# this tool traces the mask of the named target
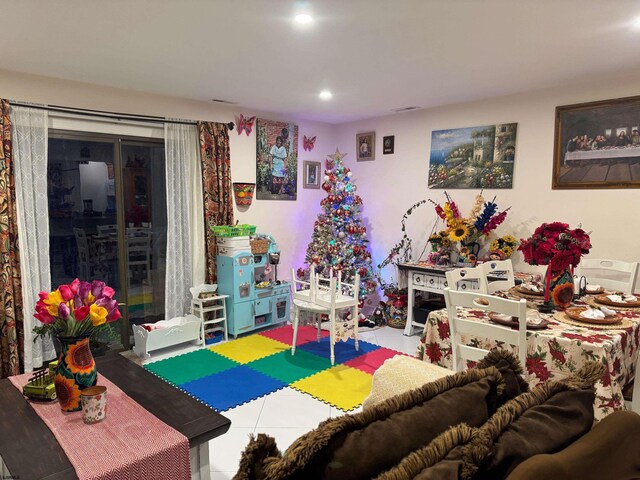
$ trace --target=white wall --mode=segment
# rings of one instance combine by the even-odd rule
[[[400,221],[403,214],[412,203],[424,198],[444,201],[443,191],[427,189],[427,179],[431,132],[435,130],[514,122],[518,123],[516,157],[513,190],[485,190],[485,198],[491,199],[495,194],[500,208],[512,207],[505,223],[496,231],[500,234],[514,233],[518,238],[527,237],[541,222],[564,221],[575,227],[580,222],[586,231],[592,231],[592,257],[607,257],[630,261],[640,261],[639,241],[640,235],[640,191],[635,189],[589,190],[551,190],[555,113],[555,106],[636,95],[640,93],[640,74],[630,74],[581,84],[482,101],[392,115],[340,125],[337,138],[340,150],[348,152],[346,162],[353,171],[364,205],[364,214],[369,220],[374,259],[377,263],[386,255],[391,246],[401,238]],[[431,205],[424,205],[407,220],[408,232],[416,244],[415,257],[420,253],[437,218]],[[374,161],[355,162],[356,133],[376,131],[376,157]],[[449,190],[465,215],[469,211],[478,190]],[[382,137],[395,134],[395,154],[382,155]],[[514,259],[519,270],[532,270],[523,261],[521,253],[517,252]]]
[[[0,70],[0,97],[12,100],[108,111],[186,119],[222,122],[236,121],[234,117],[241,111],[244,115],[258,115],[265,119],[295,121],[299,127],[299,141],[298,152],[299,168],[297,201],[267,201],[254,199],[253,204],[244,211],[235,210],[235,218],[241,223],[257,224],[258,231],[272,234],[278,242],[282,252],[278,278],[287,279],[292,266],[297,267],[302,265],[307,244],[311,238],[313,223],[320,208],[319,203],[326,193],[322,190],[302,189],[302,168],[304,160],[324,161],[325,156],[335,151],[334,133],[335,127],[329,124],[305,121],[266,112],[255,112],[250,109],[225,107],[205,101],[196,101],[132,91]],[[230,143],[232,174],[232,181],[255,182],[255,126],[249,138],[245,134],[239,135],[235,130],[230,133]],[[317,137],[314,150],[307,153],[303,148],[303,138],[304,134]],[[212,85],[213,98],[216,86]]]
[[[640,72],[518,95],[393,115],[336,126],[299,120],[299,165],[298,198],[296,202],[255,200],[245,213],[236,210],[236,218],[242,223],[255,223],[259,230],[275,235],[282,250],[282,262],[279,268],[280,278],[289,278],[289,268],[302,265],[306,248],[324,191],[301,189],[303,160],[322,161],[339,146],[347,155],[343,162],[355,172],[353,179],[363,200],[363,217],[368,228],[375,264],[383,259],[392,245],[401,238],[400,221],[403,214],[412,203],[424,198],[443,201],[443,190],[430,190],[427,186],[428,158],[432,130],[511,122],[518,122],[517,147],[513,189],[484,191],[487,198],[497,195],[499,207],[513,207],[506,221],[498,230],[499,234],[513,233],[518,237],[528,236],[541,222],[560,220],[592,231],[592,257],[610,257],[625,260],[640,260],[637,247],[640,236],[640,219],[635,215],[640,208],[640,193],[637,189],[595,190],[551,190],[555,111],[556,106],[639,94]],[[215,104],[9,72],[0,70],[0,97],[4,98],[93,109],[223,122],[232,121],[237,112],[278,120],[297,120],[241,108],[229,108]],[[233,131],[231,136],[232,181],[255,182],[255,133],[248,137]],[[436,220],[432,207],[424,205],[408,219],[408,233],[414,240],[415,258],[419,255]],[[376,131],[376,160],[368,162],[355,162],[355,134],[367,131]],[[453,196],[465,212],[471,208],[475,190],[452,190]],[[383,135],[395,135],[395,154],[382,155],[382,139]],[[302,147],[303,134],[317,135],[316,148],[309,154]],[[519,269],[530,270],[518,252],[514,258]]]

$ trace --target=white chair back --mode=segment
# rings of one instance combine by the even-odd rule
[[[597,284],[607,289],[619,291],[626,293],[633,293],[635,289],[638,269],[638,262],[625,262],[616,260],[604,259],[593,259],[583,258],[577,268],[576,273],[579,278],[585,276],[589,284]]]
[[[482,293],[487,293],[488,289],[486,279],[484,274],[480,267],[464,267],[445,272],[447,286],[453,290],[457,290],[462,291],[471,290]]]
[[[448,287],[444,291],[451,335],[453,363],[453,370],[462,371],[466,365],[466,360],[477,361],[483,358],[487,354],[487,350],[463,344],[459,337],[463,334],[471,335],[503,342],[517,347],[519,359],[524,369],[526,364],[526,300],[516,301],[474,292],[456,291]],[[459,314],[457,307],[470,308],[512,316],[519,321],[519,329],[515,330],[505,327],[462,318]]]
[[[515,280],[512,262],[510,258],[506,260],[496,261],[492,260],[485,262],[479,266],[483,273],[487,284],[487,293],[490,294],[500,290],[505,291],[515,286]],[[497,276],[504,277],[504,279],[489,281],[489,276]]]
[[[291,270],[292,296],[294,300],[296,299],[307,302],[311,302],[315,297],[315,286],[314,271],[312,267],[310,270],[310,281],[301,280],[296,277],[296,271],[292,268]],[[312,292],[313,294],[313,299],[312,298]]]

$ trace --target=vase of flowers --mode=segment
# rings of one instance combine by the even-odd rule
[[[103,282],[95,280],[91,283],[75,280],[69,284],[61,285],[53,292],[40,292],[34,316],[44,325],[33,328],[37,335],[54,334],[60,345],[60,352],[54,381],[57,396],[62,410],[68,412],[81,410],[80,395],[82,390],[96,384],[97,378],[94,359],[89,346],[89,338],[92,334],[121,317],[117,302],[113,297],[115,291]]]
[[[546,311],[552,308],[566,308],[571,304],[574,290],[572,269],[579,264],[582,255],[589,253],[591,246],[589,235],[580,228],[570,229],[568,224],[560,222],[551,223],[544,223],[535,230],[533,235],[527,239],[522,239],[518,250],[522,251],[526,262],[531,265],[547,265],[547,270],[545,276],[545,303],[543,307]]]
[[[509,208],[499,212],[495,197],[490,201],[485,201],[482,192],[476,196],[473,208],[467,217],[462,216],[457,205],[451,198],[448,193],[444,192],[447,200],[442,206],[432,200],[428,200],[435,206],[436,213],[445,223],[447,228],[429,238],[433,249],[433,241],[438,242],[438,238],[447,237],[451,246],[451,257],[456,257],[458,262],[466,265],[473,264],[477,262],[482,243],[506,218]]]
[[[506,235],[493,240],[490,244],[488,256],[489,260],[504,260],[509,258],[515,251],[518,245],[518,241],[514,236],[510,235]]]

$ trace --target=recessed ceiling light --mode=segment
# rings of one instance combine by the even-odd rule
[[[633,28],[640,30],[640,17],[637,17],[632,23]]]
[[[301,24],[307,24],[312,22],[313,18],[308,14],[296,14],[294,18],[295,22]]]
[[[324,100],[328,100],[332,98],[333,94],[328,90],[324,90],[320,92],[319,97],[320,99]]]

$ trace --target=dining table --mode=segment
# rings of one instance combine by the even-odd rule
[[[598,421],[614,411],[625,409],[623,390],[634,378],[640,343],[640,307],[615,309],[622,320],[618,325],[594,325],[569,319],[561,308],[549,314],[539,313],[546,322],[542,329],[539,325],[527,328],[527,346],[525,372],[529,386],[534,387],[549,380],[560,380],[577,371],[588,361],[601,362],[605,368],[602,376],[595,386],[596,396],[594,406],[595,417]],[[451,337],[447,309],[431,311],[424,326],[416,357],[423,361],[451,369],[453,365]],[[488,350],[497,347],[513,351],[515,347],[484,338],[462,334],[459,340],[465,344]],[[458,316],[484,323],[492,323],[487,311],[471,309],[460,309]],[[574,306],[597,306],[592,295],[584,295],[574,300]],[[529,308],[537,309],[543,302],[526,296]],[[513,295],[513,288],[508,292],[497,292],[501,297],[517,299],[523,296]]]

